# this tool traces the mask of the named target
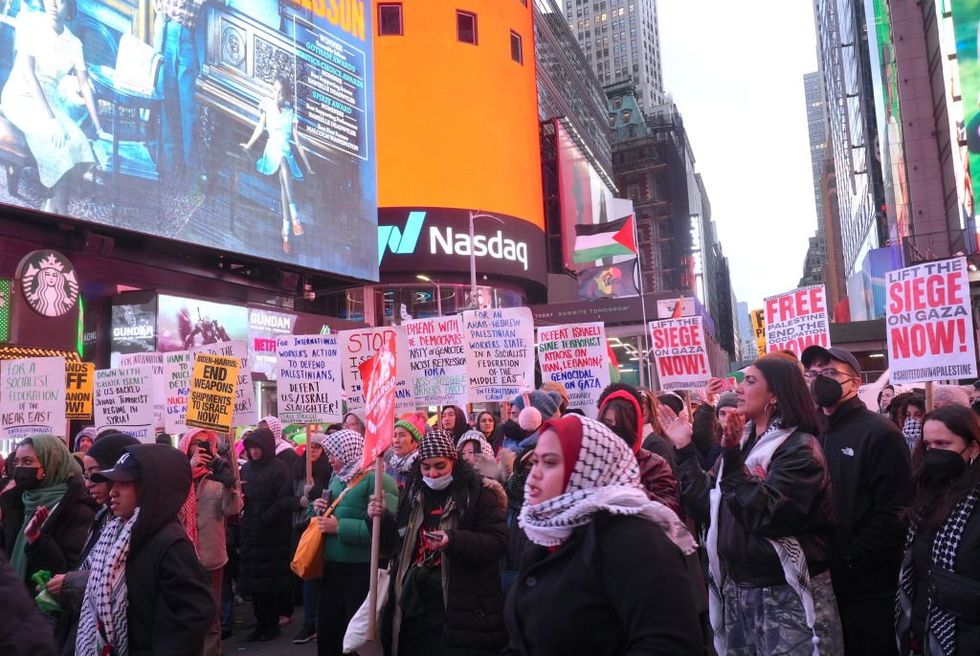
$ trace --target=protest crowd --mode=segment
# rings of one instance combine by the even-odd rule
[[[361,411],[349,411],[340,422],[286,435],[278,417],[267,416],[237,437],[198,427],[145,444],[120,431],[84,428],[70,442],[44,433],[23,439],[6,458],[1,480],[0,654],[221,654],[221,641],[244,629],[249,641],[287,640],[316,643],[317,653],[460,654],[980,654],[980,387],[930,386],[930,403],[920,390],[883,386],[870,409],[858,395],[862,372],[856,358],[843,348],[812,346],[800,354],[772,352],[740,371],[735,385],[715,377],[701,390],[680,394],[613,383],[602,390],[595,408],[571,407],[564,386],[547,383],[502,402],[505,416],[453,406],[396,415],[383,461],[364,457],[370,422]],[[241,630],[233,624],[233,605],[250,601],[255,624]],[[377,546],[378,571],[372,571],[372,544]]]

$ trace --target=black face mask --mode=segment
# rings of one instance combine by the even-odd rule
[[[15,468],[13,478],[17,486],[23,490],[31,490],[37,488],[41,482],[37,477],[39,467],[29,467],[19,466]]]
[[[923,463],[923,469],[926,476],[933,481],[947,481],[956,478],[962,474],[967,465],[960,452],[943,449],[927,449]]]
[[[823,375],[819,375],[813,381],[811,385],[811,392],[818,406],[826,408],[832,407],[838,403],[843,395],[843,389],[841,384],[834,379]]]

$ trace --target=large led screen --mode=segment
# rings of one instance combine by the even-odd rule
[[[0,183],[0,202],[175,240],[362,279],[377,279],[375,158],[373,102],[372,12],[368,0],[228,0],[222,3],[85,0],[70,3],[21,0],[0,29],[0,155],[7,184]]]

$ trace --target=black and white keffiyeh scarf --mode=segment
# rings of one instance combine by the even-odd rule
[[[418,449],[405,456],[397,456],[394,451],[390,451],[387,460],[387,465],[391,470],[400,474],[407,474],[411,469],[413,465],[420,455]]]
[[[80,656],[100,656],[105,653],[124,655],[128,653],[128,591],[126,581],[126,567],[132,530],[139,516],[139,508],[135,509],[133,516],[126,520],[115,518],[105,527],[98,541],[81,567],[91,571],[86,587],[82,604],[74,652]]]
[[[363,454],[364,436],[352,430],[344,429],[331,434],[327,435],[324,441],[324,450],[341,462],[343,466],[335,473],[345,485],[349,483],[356,475],[360,468]]]
[[[980,484],[956,504],[946,521],[937,533],[932,545],[931,556],[932,566],[951,571],[955,570],[957,552],[963,533],[980,497]],[[957,653],[957,619],[947,611],[934,605],[931,597],[928,601],[925,629],[926,635],[921,637],[926,653],[941,656],[952,656]],[[918,528],[914,523],[908,530],[905,551],[900,576],[898,596],[896,604],[896,623],[900,637],[907,635],[911,627],[912,604],[916,576],[912,547],[918,532]],[[924,576],[925,572],[917,575]]]
[[[696,547],[695,540],[674,512],[659,502],[650,500],[640,485],[639,468],[635,456],[623,440],[598,421],[584,417],[579,417],[582,427],[582,442],[574,467],[564,493],[539,504],[524,504],[519,517],[519,524],[532,542],[541,546],[551,547],[560,545],[569,537],[574,529],[587,524],[597,512],[642,517],[658,525],[685,555],[693,553]],[[574,453],[563,457],[577,457]]]
[[[907,417],[902,428],[903,435],[910,450],[914,450],[916,445],[922,437],[922,424],[921,420],[911,417]]]

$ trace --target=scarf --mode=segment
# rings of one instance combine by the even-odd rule
[[[461,436],[456,445],[457,452],[461,452],[464,445],[470,441],[474,441],[478,443],[479,451],[476,455],[481,455],[495,461],[495,455],[492,447],[483,434],[484,433],[474,430],[468,430]]]
[[[267,416],[260,420],[265,422],[275,439],[275,454],[277,455],[292,448],[290,444],[283,438],[283,427],[281,422],[276,416]]]
[[[433,428],[426,433],[421,442],[418,452],[422,460],[439,457],[456,461],[457,453],[454,444],[453,438],[451,433],[441,428]]]
[[[980,497],[980,484],[956,504],[945,522],[936,534],[931,551],[932,566],[951,571],[955,570],[957,550],[968,521]],[[931,596],[928,600],[925,628],[926,635],[922,637],[926,653],[941,656],[952,656],[957,653],[957,619],[947,611],[934,605]],[[906,636],[911,628],[912,601],[914,594],[915,571],[912,546],[917,536],[918,528],[914,522],[907,532],[906,546],[899,578],[899,589],[896,604],[896,625],[900,636]]]
[[[184,527],[187,534],[197,553],[200,553],[199,547],[197,509],[197,486],[201,479],[209,475],[212,471],[206,466],[194,466],[192,470],[192,480],[187,497],[178,513],[178,519]],[[201,441],[201,437],[207,437],[212,445],[212,453],[216,458],[216,436],[210,431],[202,429],[191,429],[184,434],[179,443],[179,450],[191,457],[192,441],[196,446],[196,442]]]
[[[411,469],[416,460],[418,459],[419,453],[418,449],[405,456],[397,456],[393,451],[389,453],[387,464],[390,470],[398,474],[407,474]]]
[[[346,486],[355,476],[360,468],[363,454],[363,447],[364,437],[355,431],[344,429],[326,436],[324,446],[324,450],[341,462],[341,468],[335,473]]]
[[[694,539],[674,512],[659,502],[650,500],[640,486],[639,468],[635,456],[625,442],[600,422],[584,417],[579,417],[582,427],[581,446],[577,454],[563,454],[567,458],[576,457],[565,491],[561,495],[537,504],[524,504],[517,521],[532,542],[545,547],[558,546],[568,539],[574,529],[588,524],[596,513],[603,512],[615,515],[639,516],[659,526],[671,541],[678,546],[685,555],[693,553],[696,547]]]
[[[727,649],[725,638],[723,589],[724,581],[718,551],[718,532],[720,508],[722,500],[721,483],[724,467],[724,459],[720,457],[715,484],[710,493],[710,521],[706,544],[709,559],[708,576],[709,600],[709,615],[714,637],[714,645],[719,656],[725,656]],[[808,627],[813,634],[813,655],[819,656],[819,641],[815,629],[816,618],[815,607],[805,554],[798,540],[792,537],[767,539],[779,558],[787,583],[801,599]],[[766,430],[757,440],[745,460],[745,467],[753,474],[764,480],[774,453],[795,431],[795,427],[783,428],[782,418],[776,415]],[[754,422],[746,425],[741,442],[740,449],[744,447],[755,428]]]
[[[907,417],[903,425],[902,431],[909,449],[913,450],[921,438],[922,434],[922,422],[918,419],[911,417]]]
[[[91,553],[80,568],[91,570],[82,603],[74,652],[80,656],[98,656],[105,653],[124,655],[128,653],[128,625],[127,621],[128,595],[126,580],[126,567],[132,531],[141,510],[137,507],[133,516],[126,520],[115,518],[107,525]]]

